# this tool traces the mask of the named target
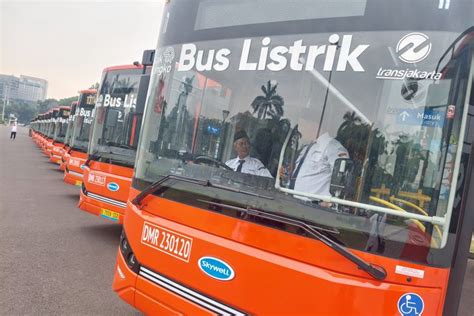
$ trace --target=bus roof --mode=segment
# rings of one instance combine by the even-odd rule
[[[97,93],[97,90],[95,89],[84,89],[86,90],[82,90],[78,91],[78,93],[83,94],[90,94]]]
[[[108,71],[121,70],[141,69],[143,69],[143,65],[140,64],[136,65],[131,64],[127,65],[122,65],[112,66],[104,68],[104,72]]]

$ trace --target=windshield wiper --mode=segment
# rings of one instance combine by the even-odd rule
[[[220,203],[209,201],[199,200],[209,204],[228,208],[243,212],[249,215],[255,216],[260,218],[267,219],[286,224],[299,227],[312,236],[344,257],[356,264],[361,269],[367,272],[369,275],[378,280],[384,280],[387,275],[386,271],[383,267],[377,266],[366,261],[354,254],[344,246],[339,244],[320,232],[321,228],[316,228],[302,221],[268,212],[250,208],[246,208]]]
[[[183,182],[191,183],[207,187],[213,187],[219,189],[253,196],[268,199],[275,199],[272,197],[266,196],[256,193],[226,186],[212,183],[211,181],[182,176],[174,175],[168,175],[153,183],[147,187],[138,195],[130,202],[136,206],[140,206],[141,202],[149,195],[152,194],[158,190],[163,187],[163,183],[167,182],[169,180],[175,180]]]

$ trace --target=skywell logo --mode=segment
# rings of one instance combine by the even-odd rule
[[[422,33],[414,32],[416,33],[410,33],[404,36],[398,43],[396,49],[399,59],[407,63],[416,63],[421,61],[425,59],[429,54],[431,50],[432,45],[427,35]]]

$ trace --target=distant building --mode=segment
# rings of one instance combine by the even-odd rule
[[[35,103],[38,101],[44,101],[47,97],[48,82],[44,79],[21,75],[19,78],[14,76],[0,74],[0,100],[8,102],[15,101],[30,102]]]

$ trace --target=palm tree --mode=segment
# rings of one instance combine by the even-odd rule
[[[354,112],[346,112],[343,117],[343,121],[344,120],[338,129],[336,138],[348,151],[351,157],[363,161],[367,150],[368,141],[370,132],[370,126],[362,122],[361,118]]]
[[[355,125],[360,125],[361,123],[361,118],[354,112],[349,112],[349,111],[344,114],[343,118],[343,122],[338,129],[337,134],[341,134],[345,132],[351,132],[347,129],[349,129]]]
[[[283,108],[284,104],[284,99],[280,95],[276,94],[276,89],[279,84],[272,85],[271,81],[269,80],[266,85],[261,85],[261,89],[265,95],[258,96],[252,101],[251,106],[253,110],[253,114],[257,113],[257,117],[260,119],[264,119],[267,117],[267,113],[271,118],[278,118],[282,117],[284,112]]]

